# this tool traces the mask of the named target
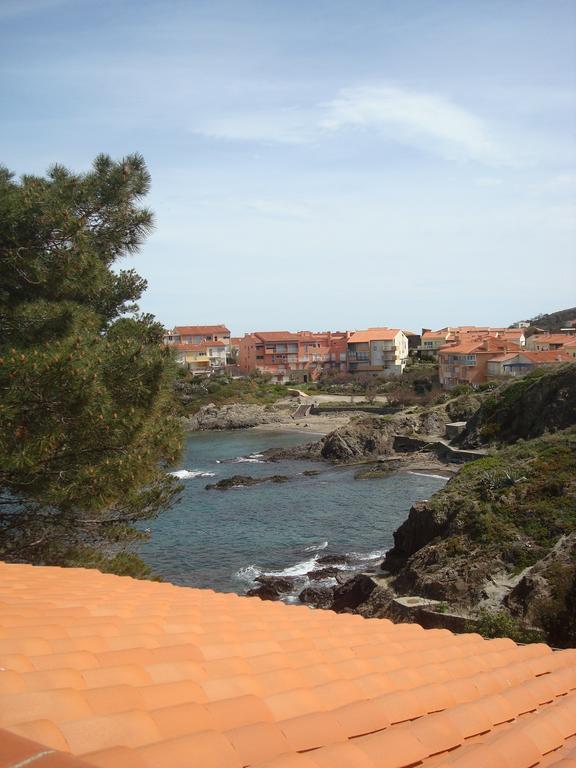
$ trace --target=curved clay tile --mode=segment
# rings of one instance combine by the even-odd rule
[[[40,768],[301,768],[440,768],[447,766],[466,768],[576,768],[576,650],[555,652],[542,643],[519,647],[509,639],[486,640],[475,634],[454,635],[445,630],[425,630],[416,625],[392,623],[219,593],[102,574],[96,571],[0,564],[0,730],[0,768],[30,765]]]

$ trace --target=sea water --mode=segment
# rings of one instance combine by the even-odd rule
[[[141,547],[141,555],[163,579],[179,584],[242,593],[255,585],[255,578],[264,574],[296,576],[294,595],[307,584],[306,573],[321,565],[316,561],[326,554],[346,555],[348,562],[342,567],[351,571],[377,566],[393,543],[392,533],[407,517],[410,507],[415,501],[428,498],[447,481],[433,474],[401,472],[380,478],[357,480],[354,475],[357,470],[308,461],[291,460],[269,463],[264,461],[262,454],[267,448],[282,448],[317,440],[318,436],[303,433],[248,430],[240,431],[194,433],[189,436],[181,464],[174,472],[183,486],[181,497],[169,510],[147,525],[151,530],[151,540]],[[284,483],[268,483],[225,490],[207,490],[205,486],[236,474],[263,477],[273,475],[286,475],[291,479]],[[302,473],[307,470],[319,470],[319,475],[307,476]],[[334,582],[328,581],[312,583],[322,585]]]

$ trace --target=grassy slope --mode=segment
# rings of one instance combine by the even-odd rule
[[[270,405],[289,395],[288,388],[281,384],[272,384],[263,380],[247,378],[243,379],[228,379],[224,377],[217,377],[206,380],[194,380],[182,379],[178,382],[176,393],[182,409],[183,414],[190,415],[194,414],[203,406],[212,403],[218,406],[235,403],[247,404]]]
[[[464,466],[459,474],[450,481],[445,488],[433,496],[430,502],[434,508],[457,510],[450,528],[455,535],[460,531],[493,556],[500,558],[516,571],[534,563],[550,550],[562,535],[576,531],[576,427],[567,430],[528,441],[521,441],[492,455]]]

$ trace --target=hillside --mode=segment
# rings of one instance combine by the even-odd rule
[[[485,397],[478,411],[469,420],[466,428],[457,441],[462,447],[471,448],[489,444],[509,444],[521,439],[530,439],[546,433],[564,429],[576,423],[576,364],[568,364],[564,366],[546,371],[542,369],[524,377],[503,385],[497,390]]]
[[[531,327],[538,327],[551,332],[560,330],[560,328],[564,327],[571,321],[576,320],[576,307],[563,310],[551,313],[538,315],[530,319],[528,319],[524,322],[529,322]]]

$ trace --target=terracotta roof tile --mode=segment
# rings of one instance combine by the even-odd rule
[[[543,643],[519,647],[509,639],[485,640],[474,634],[456,636],[447,631],[333,613],[170,585],[137,581],[79,569],[0,565],[0,728],[0,767],[34,756],[34,766],[90,765],[105,768],[245,768],[341,768],[405,768],[416,764],[428,768],[447,766],[509,768],[567,766],[576,758],[576,651],[553,652]]]

